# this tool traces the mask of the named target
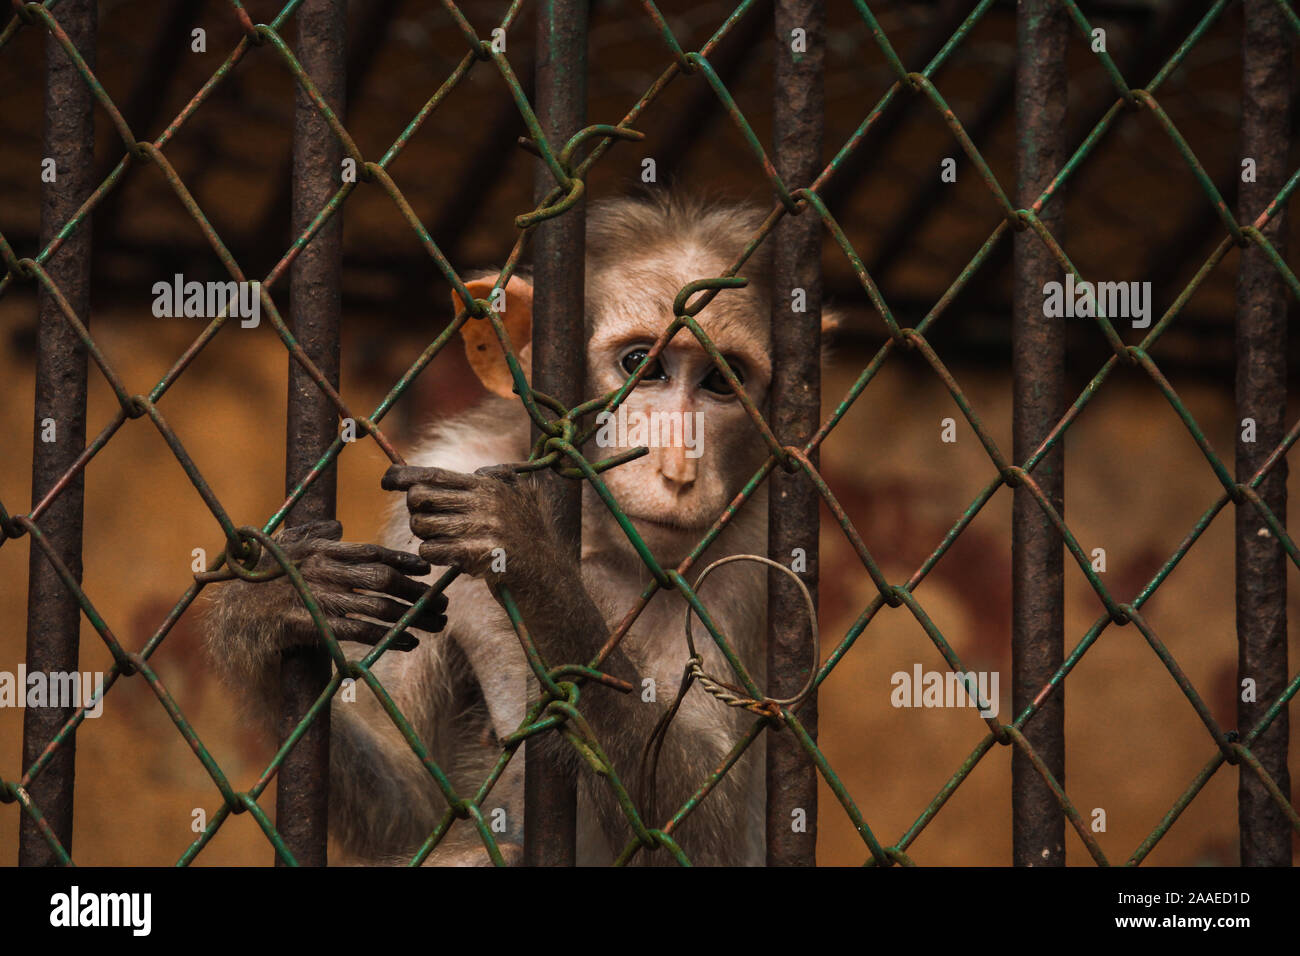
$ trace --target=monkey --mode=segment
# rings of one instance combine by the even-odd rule
[[[343,542],[338,522],[313,523],[280,533],[280,543],[320,602],[350,660],[359,658],[449,566],[462,572],[408,629],[419,646],[381,655],[373,670],[460,795],[473,795],[501,756],[501,741],[519,728],[529,705],[527,660],[497,593],[505,585],[547,666],[589,662],[653,578],[590,481],[582,482],[581,560],[572,561],[554,516],[547,482],[565,480],[500,467],[529,458],[531,425],[489,322],[470,317],[462,328],[467,358],[488,393],[474,408],[430,426],[406,461],[384,475],[384,487],[397,492],[379,544]],[[677,413],[701,424],[694,441],[646,444],[635,428],[598,431],[582,450],[590,462],[645,444],[649,452],[601,474],[608,489],[662,568],[678,567],[769,454],[736,394],[694,335],[682,329],[667,344],[623,403],[628,422]],[[768,212],[759,206],[665,193],[592,201],[587,211],[585,276],[586,396],[605,395],[627,382],[673,317],[672,302],[686,284],[730,269]],[[353,700],[331,702],[330,832],[349,856],[363,863],[408,862],[447,811],[444,796],[372,694],[361,688]],[[630,794],[643,786],[643,749],[680,688],[688,655],[683,630],[687,604],[677,590],[659,589],[603,663],[604,672],[633,686],[630,694],[587,680],[578,707]],[[265,582],[230,581],[216,586],[203,626],[214,666],[269,728],[277,705],[278,658],[284,649],[319,640],[300,599],[284,576]],[[485,819],[504,820],[504,832],[495,834],[508,863],[522,861],[524,760],[537,745],[578,781],[577,863],[610,864],[634,836],[611,788],[558,733],[546,732],[515,753],[481,807]],[[764,861],[762,733],[672,834],[691,862],[708,865],[758,865]],[[665,734],[648,802],[660,814],[645,825],[659,828],[707,781],[755,719],[692,686]],[[722,291],[696,316],[754,404],[763,411],[770,381],[770,254],[761,245],[740,270],[748,285]],[[738,563],[711,577],[699,596],[759,688],[764,687],[767,571],[755,564]],[[735,514],[694,566],[734,554],[767,554],[767,495],[763,484]],[[502,320],[527,376],[531,376],[532,279],[517,273],[506,282]],[[425,862],[432,865],[483,865],[490,859],[474,826],[458,820]],[[697,625],[697,644],[708,674],[732,676],[724,655]],[[500,277],[494,272],[465,283],[475,298],[487,297]],[[641,849],[634,863],[671,865],[669,853]]]

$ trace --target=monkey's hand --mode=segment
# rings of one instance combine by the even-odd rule
[[[559,553],[551,523],[546,519],[536,486],[507,467],[495,466],[470,474],[432,467],[391,466],[382,478],[382,487],[389,491],[406,490],[411,531],[421,540],[419,555],[434,566],[452,566],[470,575],[512,585],[532,583],[536,578],[539,565],[554,565]]]
[[[342,529],[338,521],[317,521],[286,529],[275,540],[301,574],[337,639],[373,645],[383,638],[389,628],[360,617],[395,623],[428,588],[407,575],[428,574],[431,566],[417,556],[370,544],[341,541]],[[205,618],[209,647],[218,665],[234,679],[260,678],[283,649],[314,644],[320,637],[303,600],[286,574],[265,581],[253,582],[238,580],[218,585],[211,612]],[[438,595],[427,603],[410,626],[435,633],[445,627],[446,596]],[[409,651],[419,644],[415,637],[404,633],[394,640],[391,648]],[[279,567],[274,557],[265,549],[255,570],[268,571]]]

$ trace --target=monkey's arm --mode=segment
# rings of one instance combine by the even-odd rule
[[[374,861],[395,861],[428,837],[446,805],[426,770],[368,689],[358,687],[354,700],[334,699],[331,708],[330,824],[347,851]],[[210,659],[227,683],[247,702],[264,731],[273,736],[278,727],[280,658],[284,649],[315,644],[319,638],[304,605],[286,576],[262,582],[230,581],[214,587],[203,622]],[[397,620],[426,589],[406,575],[427,573],[430,567],[417,556],[372,545],[343,542],[338,522],[317,522],[282,532],[276,540],[301,572],[335,634],[342,641],[373,645],[388,627],[355,618],[361,616],[389,622]],[[466,703],[457,696],[456,663],[445,659],[443,644],[430,635],[444,627],[446,598],[439,595],[415,621],[429,645],[416,648],[413,636],[394,643],[409,652],[389,651],[373,666],[374,673],[429,747],[436,752],[455,743],[454,735],[439,732],[446,717],[463,712]],[[475,846],[461,847],[457,826],[441,855],[454,858],[461,849],[473,857]],[[269,554],[264,554],[258,570],[269,570],[276,565]]]
[[[490,587],[507,585],[535,642],[548,665],[590,662],[609,634],[609,624],[584,586],[579,566],[561,547],[539,487],[531,480],[497,470],[469,475],[444,469],[396,466],[384,476],[385,489],[406,489],[411,529],[421,541],[419,552],[433,565],[454,565],[467,573],[485,578]],[[688,698],[682,715],[706,733],[691,734],[677,726],[660,754],[656,786],[657,810],[672,814],[706,779],[734,738],[732,716],[719,714],[715,703]],[[639,790],[642,752],[665,708],[644,703],[639,693],[625,694],[589,681],[583,689],[580,707],[623,782],[635,799]],[[696,811],[687,825],[703,862],[735,861],[743,854],[735,835],[737,821],[724,819],[736,808],[735,780],[725,777],[714,795]],[[602,827],[614,845],[621,846],[632,835],[626,821],[612,800],[598,803]],[[604,671],[639,688],[642,676],[620,645],[601,664]],[[576,751],[555,734],[540,738],[573,773],[580,763]],[[494,555],[498,560],[504,552],[505,571],[493,571]]]

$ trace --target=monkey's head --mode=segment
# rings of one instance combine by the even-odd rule
[[[758,431],[728,382],[690,329],[682,329],[669,341],[615,415],[605,418],[586,451],[592,461],[645,445],[649,454],[604,473],[605,483],[660,561],[679,562],[759,467],[768,453]],[[753,205],[715,203],[666,193],[644,199],[617,199],[595,202],[588,208],[586,273],[587,397],[616,390],[637,369],[672,319],[674,299],[688,282],[723,275],[759,229],[769,209]],[[765,412],[771,373],[770,318],[770,257],[766,242],[739,271],[749,285],[719,292],[695,318],[761,412]],[[489,324],[471,321],[463,327],[471,365],[490,391],[512,396],[512,380]],[[531,356],[531,280],[515,276],[507,284],[503,320],[525,369]],[[493,275],[466,284],[476,297],[487,297],[496,279]]]

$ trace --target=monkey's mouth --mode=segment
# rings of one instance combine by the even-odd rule
[[[637,515],[628,515],[635,522],[645,524],[679,534],[684,533],[702,533],[710,527],[712,523],[687,523],[659,518],[653,518]]]

